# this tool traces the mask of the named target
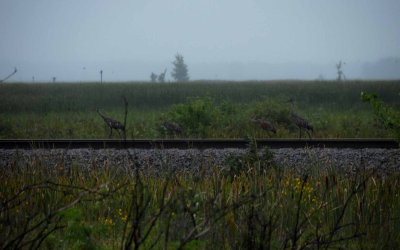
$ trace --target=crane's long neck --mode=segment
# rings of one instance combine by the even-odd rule
[[[97,112],[104,120],[108,118],[102,113],[101,113],[99,109],[97,109]]]

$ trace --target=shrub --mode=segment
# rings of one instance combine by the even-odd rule
[[[393,132],[399,142],[400,140],[400,112],[389,106],[384,104],[381,100],[379,100],[377,95],[364,92],[361,92],[361,97],[364,102],[368,102],[372,107],[376,117],[377,121],[381,124],[387,129]]]
[[[198,98],[190,99],[189,103],[183,104],[179,104],[172,106],[167,116],[171,118],[175,122],[182,126],[186,136],[196,137],[200,137],[204,138],[208,136],[208,131],[212,124],[216,119],[218,115],[218,109],[214,105],[210,98],[204,97],[206,98]]]

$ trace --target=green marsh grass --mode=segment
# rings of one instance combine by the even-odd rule
[[[289,120],[289,98],[294,98],[296,104],[295,111],[307,119],[315,126],[315,137],[393,137],[392,133],[377,122],[369,106],[361,101],[360,92],[376,93],[383,102],[397,110],[400,105],[400,81],[348,81],[344,82],[318,81],[255,81],[251,82],[197,81],[186,83],[84,83],[65,83],[49,84],[45,83],[29,84],[0,84],[0,138],[104,138],[108,136],[108,130],[96,111],[97,107],[109,116],[122,121],[124,112],[122,96],[126,97],[129,104],[129,110],[127,120],[127,138],[148,138],[169,137],[173,135],[163,133],[160,126],[164,120],[171,120],[183,124],[184,132],[174,137],[213,137],[224,138],[267,137],[273,136],[256,127],[251,121],[252,116],[262,116],[271,120],[277,128],[277,137],[298,137],[298,130]],[[114,137],[118,138],[116,132]]]

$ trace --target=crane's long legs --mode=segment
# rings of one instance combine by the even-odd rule
[[[123,137],[122,137],[120,132],[117,128],[117,130],[119,137],[123,139]]]
[[[311,139],[312,138],[310,133],[307,129],[306,132],[308,134],[310,141]]]

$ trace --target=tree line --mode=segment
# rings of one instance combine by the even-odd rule
[[[184,57],[180,54],[178,52],[175,56],[175,60],[172,62],[173,66],[173,70],[171,73],[172,78],[176,81],[179,82],[184,82],[189,81],[188,68],[188,67],[184,61]],[[156,73],[152,72],[150,76],[151,83],[152,82],[165,82],[165,78],[167,70],[166,68],[163,72],[158,75]]]

